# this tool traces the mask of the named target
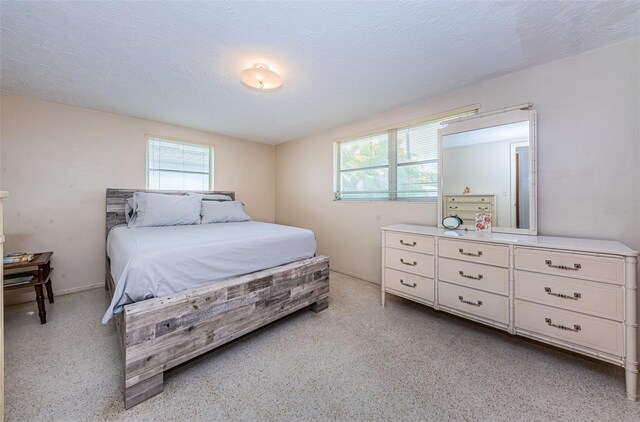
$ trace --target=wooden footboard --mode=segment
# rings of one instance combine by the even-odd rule
[[[163,373],[167,370],[298,310],[310,306],[311,311],[318,312],[328,307],[329,285],[329,257],[319,256],[308,259],[188,290],[169,296],[150,299],[125,306],[124,310],[116,319],[116,325],[121,335],[125,358],[125,381],[124,398],[127,409],[163,391]],[[113,295],[113,281],[107,267],[107,284]]]

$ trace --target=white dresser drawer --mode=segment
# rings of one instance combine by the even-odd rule
[[[396,269],[402,271],[411,273],[425,277],[432,278],[434,277],[434,258],[432,255],[428,255],[402,250],[391,248],[385,248],[385,267]]]
[[[562,310],[542,305],[516,300],[515,305],[515,316],[516,330],[522,329],[572,343],[617,356],[623,356],[623,323]]]
[[[471,226],[471,227],[475,226],[475,221],[476,217],[475,213],[455,213],[451,212],[447,214],[450,215],[454,215],[462,219],[464,225]]]
[[[388,247],[406,250],[433,255],[435,247],[434,244],[434,237],[428,237],[411,234],[395,232],[386,232],[385,239],[385,246]]]
[[[595,316],[608,318],[623,321],[623,292],[622,287],[606,284],[548,275],[519,271],[515,271],[515,294],[516,298],[590,314]]]
[[[508,295],[508,289],[509,273],[507,268],[503,268],[491,266],[444,258],[438,258],[439,272],[439,279],[444,281],[501,294]]]
[[[499,245],[476,242],[447,239],[439,239],[439,255],[444,257],[504,267],[509,267],[509,256],[508,247]]]
[[[479,212],[481,213],[492,212],[492,208],[491,204],[465,204],[463,203],[459,204],[451,203],[446,206],[447,213],[451,214],[462,213],[475,213]]]
[[[457,196],[446,196],[446,203],[476,203],[480,202],[481,203],[492,203],[493,197],[488,195],[486,196],[465,196],[459,195]]]
[[[386,267],[385,272],[385,289],[396,291],[425,300],[432,301],[434,300],[434,280],[431,278],[422,277],[417,275],[395,270]]]
[[[619,284],[624,284],[624,262],[622,258],[606,257],[583,254],[559,252],[546,250],[517,247],[515,250],[515,269],[519,270],[523,270],[604,282]]]
[[[440,305],[452,308],[466,313],[471,314],[505,324],[508,324],[508,316],[509,314],[507,297],[497,295],[443,282],[439,282],[439,301]]]

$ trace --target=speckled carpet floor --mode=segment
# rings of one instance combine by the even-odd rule
[[[459,420],[640,421],[640,404],[625,400],[623,369],[559,352],[389,295],[387,308],[380,307],[379,286],[332,272],[330,308],[316,315],[305,309],[165,374],[165,392],[127,411],[123,409],[121,355],[113,324],[103,326],[99,321],[108,304],[108,294],[100,289],[59,297],[53,305],[47,304],[48,323],[40,326],[35,303],[12,306],[5,309],[5,416],[8,421],[188,420],[303,421],[387,420],[392,421]]]

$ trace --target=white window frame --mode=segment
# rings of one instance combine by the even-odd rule
[[[375,202],[384,201],[417,202],[423,202],[434,203],[438,201],[438,193],[432,197],[404,197],[398,198],[397,193],[397,174],[398,166],[419,164],[426,163],[438,163],[438,159],[432,159],[398,164],[397,159],[397,131],[415,126],[427,124],[446,119],[452,116],[467,113],[477,113],[480,108],[480,103],[467,106],[451,110],[400,124],[393,125],[365,132],[357,135],[338,139],[334,141],[334,178],[333,185],[334,201],[345,202],[364,202],[371,201]],[[382,134],[387,132],[388,138],[388,171],[389,187],[387,198],[340,198],[340,192],[341,175],[342,171],[340,167],[340,144],[353,141],[364,137]],[[387,168],[386,164],[385,166],[364,167],[361,169],[376,168]],[[367,192],[370,193],[384,193],[382,192]],[[438,179],[441,177],[438,171]],[[436,146],[439,150],[440,145]]]
[[[204,190],[214,191],[214,179],[215,181],[214,172],[215,169],[214,160],[215,155],[214,150],[214,146],[207,144],[199,143],[184,139],[146,133],[145,138],[146,149],[145,156],[145,183],[146,189],[149,189],[149,174],[150,170],[149,163],[149,144],[152,139],[160,140],[165,142],[208,148],[209,152],[209,188]],[[187,189],[186,191],[191,191]]]

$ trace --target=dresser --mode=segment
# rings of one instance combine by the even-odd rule
[[[446,217],[454,215],[459,217],[463,220],[464,224],[473,226],[475,222],[475,217],[476,213],[492,213],[493,225],[498,225],[497,216],[496,199],[496,195],[485,195],[467,194],[465,195],[444,195],[444,205]]]
[[[637,351],[637,252],[618,242],[556,237],[453,231],[435,227],[402,224],[382,227],[382,305],[389,293],[490,326],[624,367],[626,372],[626,391],[629,400],[637,401],[638,356]]]

